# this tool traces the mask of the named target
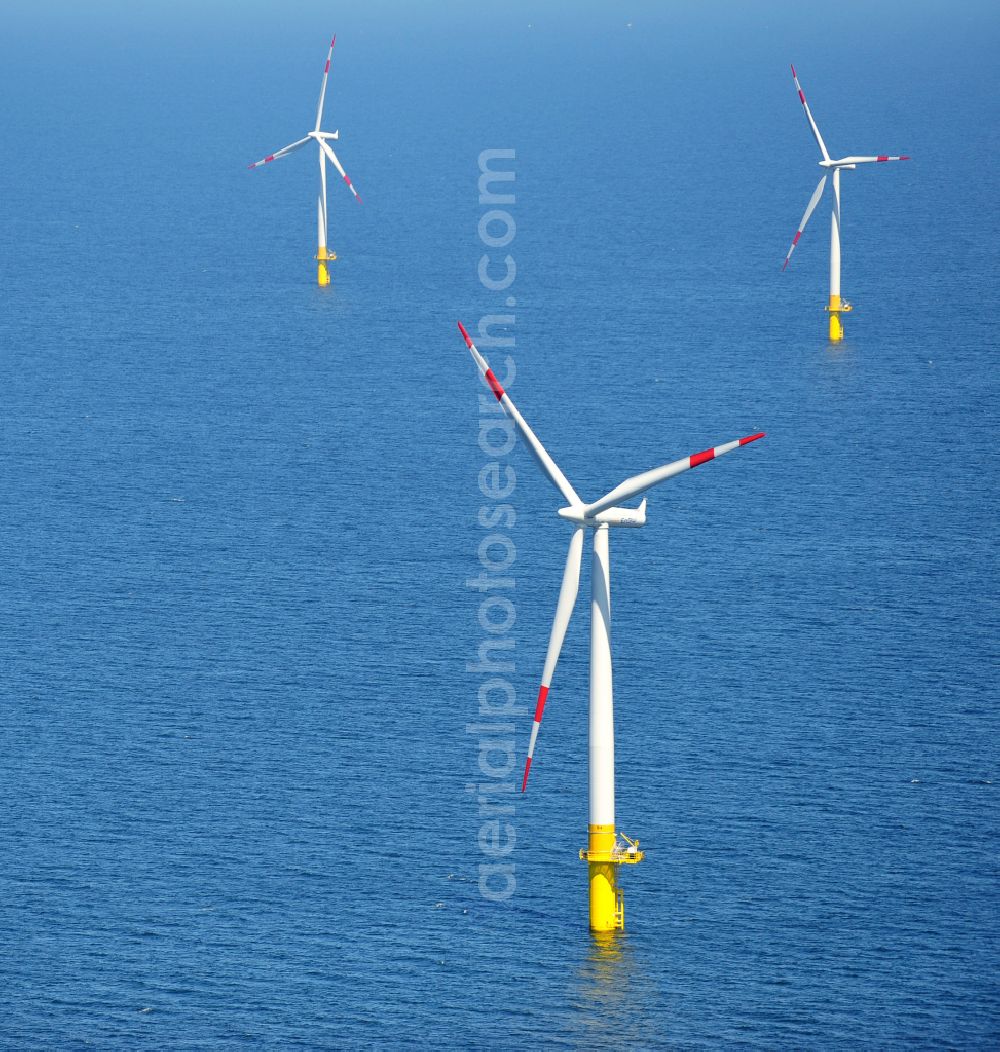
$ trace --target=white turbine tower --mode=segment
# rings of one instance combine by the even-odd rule
[[[338,171],[357,201],[361,204],[361,199],[328,141],[339,139],[339,131],[328,133],[320,130],[327,84],[336,38],[335,34],[331,41],[324,70],[315,126],[305,137],[248,166],[251,170],[290,154],[312,141],[317,143],[320,169],[320,193],[318,201],[318,284],[322,286],[330,285],[330,276],[327,262],[337,259],[336,254],[327,250],[327,204],[326,163],[328,159]]]
[[[522,784],[522,793],[526,786],[544,706],[578,593],[585,528],[594,531],[591,585],[590,685],[589,694],[589,813],[588,846],[579,856],[589,864],[589,925],[593,931],[612,931],[623,927],[622,895],[617,882],[617,867],[624,863],[635,863],[643,859],[637,842],[625,837],[627,845],[619,841],[615,823],[614,744],[612,662],[610,643],[610,591],[609,528],[614,527],[641,527],[646,523],[646,498],[635,509],[620,506],[675,475],[712,460],[765,436],[758,433],[718,446],[627,479],[594,503],[584,503],[525,421],[474,344],[461,321],[457,324],[482,375],[541,467],[568,505],[557,512],[574,525],[543,669]]]
[[[829,303],[827,307],[829,314],[829,337],[832,342],[838,342],[843,339],[843,327],[840,317],[841,312],[849,312],[853,307],[841,299],[840,194],[840,170],[853,169],[859,164],[909,160],[909,156],[851,156],[832,160],[801,88],[793,65],[791,69],[795,85],[809,125],[822,156],[819,166],[831,171],[834,196],[831,227],[830,274]],[[810,200],[792,242],[782,268],[785,269],[812,213],[822,197],[828,174],[824,174]]]

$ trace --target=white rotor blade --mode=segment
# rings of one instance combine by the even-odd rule
[[[893,161],[903,161],[911,159],[908,155],[897,156],[879,155],[877,156],[852,156],[841,159],[836,163],[845,165],[849,164],[866,163],[879,163]]]
[[[609,508],[617,506],[632,499],[655,485],[689,469],[717,458],[733,450],[764,437],[765,433],[761,432],[704,451],[627,479],[599,500],[583,509],[585,516],[591,517]]]
[[[824,175],[821,179],[809,202],[801,220],[785,259],[782,270],[786,268],[793,252],[801,236],[812,213],[816,207],[823,193],[828,176]]]
[[[248,165],[249,170],[258,167],[275,160],[281,158],[299,149],[311,140],[309,136],[291,144],[272,154],[265,157],[261,160]]]
[[[830,161],[830,157],[817,125],[812,115],[805,97],[798,80],[794,65],[791,68],[795,85],[801,102],[804,108],[807,119],[813,134],[821,150],[824,160]]]
[[[361,199],[354,187],[350,179],[341,165],[335,154],[324,139],[318,139],[321,148],[325,153],[341,175],[350,190],[359,203],[362,203]]]
[[[547,650],[531,733],[522,784],[522,792],[525,791],[545,703],[578,594],[584,535],[584,526],[577,526],[571,536],[563,577]]]
[[[332,57],[336,39],[336,35],[334,35],[331,41],[323,75],[323,77],[317,112],[315,130],[319,131],[322,119],[325,96]]]
[[[487,362],[475,346],[469,334],[462,323],[458,321],[458,326],[470,352],[494,394],[506,413],[511,418],[544,472],[571,506],[580,506],[582,502],[569,482],[547,452],[502,387],[490,368]]]

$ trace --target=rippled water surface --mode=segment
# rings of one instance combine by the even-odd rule
[[[0,1044],[3,1048],[668,1047],[997,1047],[997,495],[997,14],[981,4],[841,7],[835,40],[824,16],[796,7],[613,5],[331,9],[260,1],[249,5],[15,5],[2,40],[5,160],[0,170],[0,666],[1,674]],[[624,878],[627,934],[606,946],[588,937],[585,908],[587,607],[582,596],[553,685],[528,794],[516,799],[515,895],[504,905],[479,895],[478,747],[480,593],[464,583],[480,571],[479,391],[454,320],[513,313],[514,398],[577,488],[592,500],[629,474],[759,429],[768,439],[653,491],[645,529],[612,536],[619,823],[648,853]],[[555,495],[521,447],[503,459],[515,468],[512,660],[520,767],[568,533]],[[824,340],[829,211],[819,210],[784,276],[779,266],[819,171],[786,64],[793,60],[833,153],[912,153],[914,161],[843,176],[844,295],[856,305],[839,348]],[[309,130],[329,32],[339,33],[326,123],[365,205],[331,182],[332,288],[314,286],[316,160],[307,151],[253,173],[246,164]],[[479,285],[477,156],[485,148],[515,149],[515,284],[502,294]]]

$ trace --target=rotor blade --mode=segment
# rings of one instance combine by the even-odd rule
[[[630,500],[657,484],[685,471],[717,458],[733,450],[764,437],[765,433],[761,432],[704,451],[627,479],[601,499],[583,509],[584,514],[589,517]]]
[[[522,792],[525,791],[544,707],[555,668],[557,664],[578,594],[583,545],[584,526],[578,526],[571,537],[563,577],[547,650],[531,733],[522,784]]]
[[[837,164],[879,163],[893,161],[903,161],[912,159],[906,155],[897,156],[879,155],[877,156],[850,156],[838,161]]]
[[[331,41],[327,58],[324,70],[320,96],[319,97],[315,130],[319,131],[322,118],[325,96],[332,57],[336,39],[336,35],[334,35]]]
[[[545,474],[557,488],[571,506],[580,506],[582,502],[571,485],[557,466],[501,386],[485,359],[477,349],[463,324],[459,320],[458,327],[473,357],[495,396],[526,442]]]
[[[798,80],[794,65],[791,68],[795,85],[809,124],[813,134],[820,148],[824,160],[830,160],[830,157],[817,125],[812,115],[805,97]]]
[[[806,226],[807,222],[822,196],[828,176],[824,175],[821,179],[809,202],[801,220],[785,259],[782,270],[786,268],[793,252]]]
[[[303,146],[310,141],[310,137],[308,136],[300,140],[291,144],[272,154],[265,157],[261,160],[248,165],[248,169],[254,169],[272,161],[283,157],[295,151]]]
[[[335,154],[324,139],[318,139],[321,148],[325,153],[336,168],[360,205],[362,202],[350,179],[341,165]]]

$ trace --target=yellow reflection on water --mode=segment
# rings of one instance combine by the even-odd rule
[[[647,1044],[650,1037],[642,1023],[651,993],[651,983],[634,945],[630,943],[627,933],[590,933],[588,949],[577,970],[573,1000],[578,1010],[576,1024],[588,1045],[609,1045],[613,1047],[635,1047]]]

